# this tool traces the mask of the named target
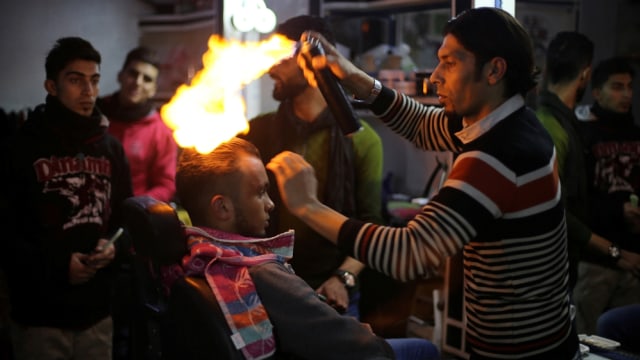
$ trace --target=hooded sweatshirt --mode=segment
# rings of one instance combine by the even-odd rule
[[[159,113],[150,101],[141,105],[125,106],[118,99],[118,93],[100,99],[99,106],[109,120],[109,133],[115,137],[122,143],[130,165],[134,195],[147,195],[161,201],[169,202],[175,197],[175,179],[178,150],[172,131],[163,121]]]
[[[90,117],[81,116],[64,107],[56,97],[48,96],[45,104],[37,107],[15,136],[4,145],[2,163],[5,180],[0,216],[3,227],[0,256],[8,281],[13,321],[28,326],[43,326],[74,329],[83,329],[95,324],[110,314],[110,292],[114,263],[100,270],[86,283],[72,286],[69,281],[69,267],[71,254],[75,252],[89,253],[94,249],[99,239],[108,237],[115,232],[120,222],[122,201],[132,195],[129,167],[123,149],[119,142],[106,132],[108,122],[96,108]]]

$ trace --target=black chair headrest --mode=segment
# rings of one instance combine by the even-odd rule
[[[160,265],[164,265],[179,262],[187,251],[183,227],[174,208],[168,204],[148,196],[135,196],[125,200],[124,207],[125,225],[132,239],[132,244],[137,255],[149,258]]]

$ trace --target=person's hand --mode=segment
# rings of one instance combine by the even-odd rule
[[[114,260],[115,256],[115,248],[113,244],[109,244],[109,240],[104,238],[99,240],[97,245],[93,252],[87,257],[86,263],[97,270],[102,268],[106,266]],[[104,245],[108,244],[107,246]]]
[[[630,272],[635,276],[640,278],[640,254],[632,252],[622,249],[620,249],[620,258],[617,263],[619,267]]]
[[[340,313],[345,313],[349,305],[349,296],[348,291],[342,281],[335,276],[332,276],[324,282],[316,291],[318,293],[322,295],[326,298],[326,302]]]
[[[303,157],[298,154],[288,151],[283,151],[274,157],[265,167],[274,173],[283,202],[290,212],[298,216],[304,213],[307,206],[319,203],[317,199],[317,181],[313,167],[305,161]]]
[[[303,71],[305,77],[311,86],[317,87],[317,83],[314,73],[314,69],[322,69],[328,66],[331,71],[341,82],[346,87],[353,92],[357,98],[364,99],[368,97],[371,91],[373,80],[370,76],[356,66],[338,52],[336,48],[319,33],[312,31],[308,31],[303,33],[300,40],[302,44],[301,50],[297,58],[297,62],[299,66]],[[319,40],[325,53],[325,56],[316,56],[311,59],[311,64],[308,64],[306,59],[309,48],[306,43],[309,36]]]
[[[623,206],[623,212],[624,218],[628,226],[630,231],[635,234],[640,234],[640,208],[634,205],[630,202],[625,202]]]
[[[77,252],[71,254],[69,268],[69,280],[70,284],[74,285],[78,285],[86,282],[90,280],[96,273],[97,269],[92,266],[88,265],[88,261],[89,255]]]

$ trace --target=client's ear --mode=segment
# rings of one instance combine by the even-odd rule
[[[233,217],[233,207],[231,202],[228,198],[223,195],[218,194],[213,196],[210,201],[210,209],[213,215],[218,219],[223,220],[227,220]]]

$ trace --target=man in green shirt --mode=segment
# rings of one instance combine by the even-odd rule
[[[346,215],[376,223],[382,223],[381,199],[383,154],[381,139],[366,122],[361,121],[363,128],[348,138],[343,135],[320,90],[309,85],[294,57],[283,60],[270,69],[269,74],[274,81],[273,97],[281,102],[277,111],[259,116],[251,120],[249,133],[244,137],[255,145],[260,150],[264,163],[269,162],[273,156],[285,150],[297,152],[313,165],[319,182],[318,195],[324,204]],[[268,233],[274,235],[290,229],[296,230],[296,245],[291,263],[296,273],[338,310],[359,318],[358,302],[359,296],[357,277],[364,265],[345,254],[293,215],[282,204],[274,180],[269,194],[277,205],[271,217]],[[318,31],[333,40],[333,34],[324,20],[318,17],[304,15],[289,19],[278,26],[275,31],[297,42],[303,32],[309,30]]]
[[[556,149],[556,156],[562,187],[563,197],[567,211],[567,224],[570,270],[570,289],[574,288],[578,275],[578,264],[585,250],[608,257],[622,268],[637,261],[631,253],[622,251],[611,241],[592,231],[588,224],[588,193],[584,146],[579,135],[579,120],[575,117],[574,109],[584,94],[590,79],[594,47],[593,42],[585,36],[576,32],[560,32],[551,41],[547,50],[543,88],[540,93],[536,114],[553,139]],[[579,333],[584,329],[578,329]]]
[[[558,33],[551,41],[547,50],[543,87],[539,94],[536,114],[553,139],[560,178],[562,183],[562,192],[567,212],[567,226],[569,245],[570,275],[570,288],[575,285],[577,274],[577,265],[582,251],[592,238],[600,238],[587,227],[587,195],[586,172],[581,142],[576,129],[577,123],[573,110],[582,97],[589,82],[594,49],[593,42],[581,33],[567,31]]]

